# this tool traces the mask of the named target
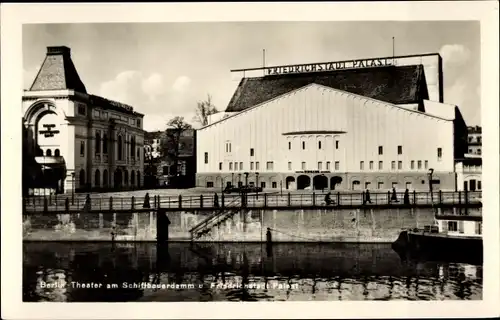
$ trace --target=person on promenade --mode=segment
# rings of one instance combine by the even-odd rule
[[[409,191],[410,190],[406,189],[404,195],[404,204],[406,205],[410,205],[409,195]]]
[[[219,204],[218,197],[217,193],[214,193],[214,199],[213,197],[214,205],[213,203],[214,208],[219,208]]]
[[[85,201],[85,203],[83,209],[84,212],[89,212],[91,209],[91,199],[89,194],[87,194]]]
[[[331,198],[331,194],[329,191],[325,196],[325,203],[326,205],[330,205],[334,203],[334,202]]]
[[[399,200],[397,198],[396,190],[394,186],[392,189],[391,203],[392,202],[399,202]]]
[[[369,203],[372,204],[369,190],[367,189],[366,189],[364,202],[363,204]]]
[[[144,200],[143,207],[144,208],[151,208],[150,203],[150,198],[149,193],[146,193]]]

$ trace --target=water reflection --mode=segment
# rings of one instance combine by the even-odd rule
[[[390,244],[349,244],[345,243],[325,244],[275,244],[271,247],[259,244],[203,243],[199,244],[173,243],[158,246],[152,243],[127,244],[87,243],[24,243],[23,301],[87,301],[91,302],[134,301],[300,301],[309,300],[417,300],[482,299],[482,267],[468,264],[429,262],[400,258],[391,248]]]

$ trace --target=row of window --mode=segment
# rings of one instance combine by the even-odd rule
[[[230,153],[231,151],[231,143],[227,141],[225,147],[226,153]],[[442,148],[437,148],[437,155],[438,161],[440,161],[442,157]],[[403,152],[402,146],[397,146],[397,154],[402,156]],[[383,151],[383,146],[379,146],[378,149],[378,153],[379,155],[383,155],[384,149]],[[255,154],[255,153],[253,148],[250,148],[250,155],[252,158]],[[335,144],[336,149],[339,149],[339,141],[337,140],[336,139]],[[322,147],[321,141],[318,141],[318,149],[321,149]],[[305,150],[305,141],[303,141],[302,144],[302,149]],[[291,150],[291,142],[288,142],[288,149]],[[205,153],[205,156],[206,160],[208,157],[208,153]],[[206,162],[204,163],[208,163],[208,159]]]
[[[45,152],[45,156],[50,157],[53,155],[51,149],[47,149]],[[55,149],[54,152],[54,156],[58,157],[59,155],[60,157],[60,151],[59,149]],[[44,154],[43,150],[40,150],[38,156],[44,156]]]
[[[464,221],[443,221],[443,231],[464,233]],[[478,235],[482,234],[482,222],[475,222],[475,234],[479,234]]]
[[[131,125],[139,127],[141,126],[141,119],[139,119],[129,118],[124,116],[112,115],[110,118],[118,119],[123,121]],[[108,119],[108,112],[104,111],[96,110],[94,110],[94,117],[99,118]],[[78,114],[86,116],[86,106],[83,104],[78,104],[77,110]]]
[[[398,171],[403,169],[403,165],[402,161],[397,161],[397,167]],[[422,162],[423,161],[420,160],[416,161],[417,165],[416,169],[422,169]],[[415,161],[411,159],[410,164],[410,169],[414,170],[415,168]],[[391,161],[391,170],[396,170],[396,161]],[[360,161],[360,170],[365,170],[365,163],[364,161]],[[370,160],[369,165],[369,170],[373,170],[374,168],[374,162]],[[379,170],[383,170],[383,161],[379,161],[378,164],[378,168]],[[424,160],[424,169],[428,169],[428,160]]]
[[[137,159],[140,160],[140,148],[135,147],[135,140],[133,136],[131,142],[130,155],[133,160],[137,155]],[[121,136],[118,136],[118,140],[117,144],[118,148],[118,160],[123,160],[124,156],[123,149],[123,142]],[[101,138],[98,132],[96,135],[96,144],[95,153],[100,155],[101,151]],[[104,135],[104,139],[102,143],[103,149],[102,151],[104,155],[108,153],[106,135]],[[85,156],[85,141],[81,141],[80,148],[80,156]],[[136,149],[136,152],[133,151]]]
[[[122,171],[118,169],[114,174],[113,178],[115,187],[124,186],[129,186],[129,172],[126,170]],[[140,178],[141,176],[140,171],[136,171],[132,170],[130,174],[130,186],[140,186]],[[94,176],[94,187],[101,187],[101,174],[99,169],[96,169]],[[79,172],[79,183],[80,187],[85,187],[86,183],[86,177],[85,170],[81,169]],[[102,174],[102,186],[107,187],[110,181],[110,177],[106,168]]]

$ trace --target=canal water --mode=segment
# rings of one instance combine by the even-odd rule
[[[318,244],[309,243],[277,244],[267,248],[265,244],[208,243],[172,243],[160,248],[154,243],[117,244],[105,243],[72,243],[24,242],[23,247],[23,301],[90,302],[162,301],[282,301],[394,300],[482,300],[482,266],[434,261],[420,261],[400,256],[393,251],[390,244],[360,244],[340,243]]]

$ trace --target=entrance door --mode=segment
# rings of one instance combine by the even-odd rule
[[[468,182],[466,181],[464,181],[464,190],[467,191],[468,191]]]
[[[476,191],[476,181],[477,180],[473,179],[469,181],[470,191]]]

